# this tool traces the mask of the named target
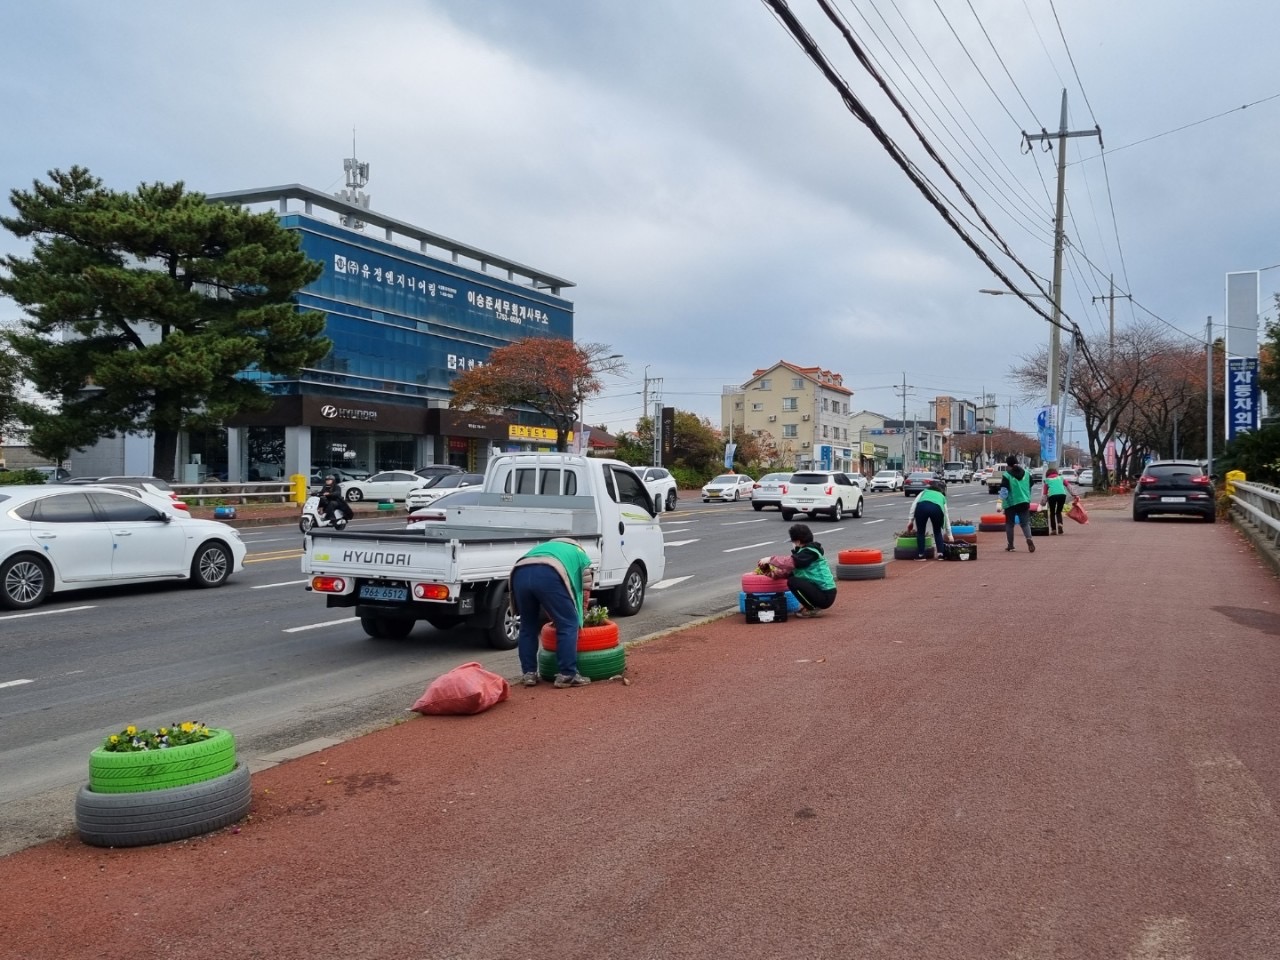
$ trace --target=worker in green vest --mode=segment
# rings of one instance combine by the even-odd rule
[[[946,485],[943,481],[934,480],[913,500],[909,512],[909,528],[914,527],[917,543],[917,561],[928,560],[926,549],[926,528],[932,524],[935,544],[935,558],[943,559],[943,542],[950,542],[952,538],[951,525],[947,509]]]
[[[593,582],[591,558],[577,542],[569,538],[554,538],[527,551],[513,568],[510,577],[510,594],[513,611],[520,615],[518,650],[524,686],[535,686],[539,679],[537,657],[541,621],[539,610],[544,610],[556,629],[557,672],[553,684],[558,688],[585,686],[591,681],[577,671],[577,641]]]
[[[1004,509],[1007,544],[1006,551],[1014,551],[1014,527],[1016,523],[1021,526],[1025,536],[1028,550],[1034,553],[1035,545],[1030,526],[1030,474],[1019,464],[1017,456],[1010,454],[1007,459],[1000,485],[1000,494]]]
[[[1063,520],[1063,511],[1068,495],[1078,500],[1078,495],[1059,473],[1058,469],[1052,467],[1047,470],[1041,494],[1041,504],[1048,506],[1050,535],[1066,534]]]

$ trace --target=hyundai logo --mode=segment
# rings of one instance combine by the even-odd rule
[[[338,409],[333,405],[323,405],[320,411],[322,416],[330,419],[338,417]]]

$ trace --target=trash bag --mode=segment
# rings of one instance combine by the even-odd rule
[[[1088,524],[1088,515],[1082,503],[1077,499],[1064,515],[1081,524]]]
[[[483,668],[479,662],[470,662],[458,666],[433,680],[410,709],[425,715],[440,715],[475,714],[486,710],[509,697],[510,685],[506,679]]]

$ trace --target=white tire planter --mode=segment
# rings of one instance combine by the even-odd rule
[[[138,846],[185,839],[230,825],[248,814],[251,803],[250,773],[247,766],[240,762],[231,772],[219,777],[184,786],[133,793],[95,793],[85,786],[78,792],[75,803],[75,822],[82,841],[93,846],[112,847]]]

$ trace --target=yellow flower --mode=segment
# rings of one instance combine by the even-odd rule
[[[137,730],[136,726],[132,725],[128,725],[125,730],[125,733],[130,736],[136,734]]]
[[[183,733],[189,733],[193,731],[195,727],[194,723],[187,721],[181,724],[180,728]]]
[[[119,736],[114,734],[109,737],[110,742],[114,744],[119,742]]]
[[[160,727],[158,733],[162,736],[166,736],[169,732],[168,728],[164,727]]]

